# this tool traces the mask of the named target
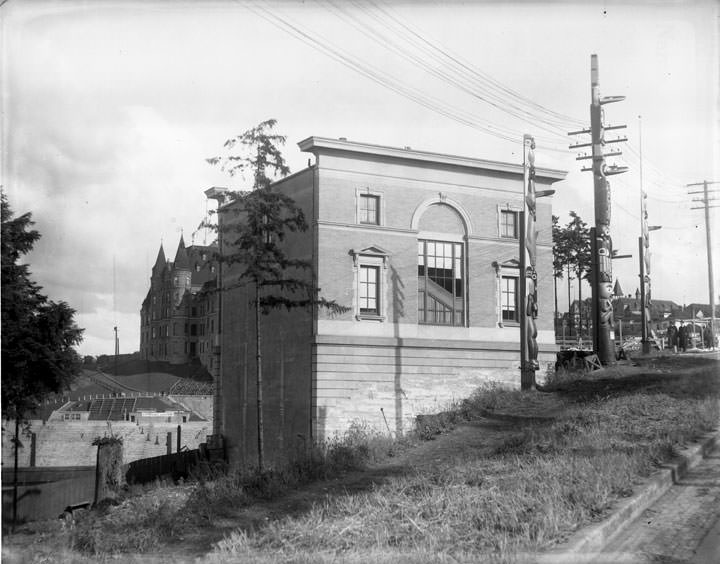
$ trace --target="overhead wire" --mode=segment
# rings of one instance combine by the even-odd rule
[[[557,120],[562,124],[571,123],[575,127],[582,126],[584,122],[574,117],[551,110],[516,92],[501,83],[464,60],[460,56],[440,47],[433,43],[392,14],[392,10],[384,8],[377,3],[370,0],[370,4],[374,5],[376,9],[410,34],[433,51],[437,52],[443,56],[445,60],[457,66],[467,73],[501,93],[503,98],[511,97],[518,101],[544,113],[550,118]]]
[[[370,26],[331,0],[326,0],[334,12],[361,33],[438,79],[522,121],[538,126],[538,122],[544,123],[543,130],[553,135],[552,139],[541,136],[535,137],[547,150],[565,153],[569,152],[569,148],[559,149],[555,147],[563,142],[567,148],[566,129],[583,127],[584,121],[549,109],[519,94],[455,55],[430,41],[396,17],[389,10],[370,0],[369,4],[386,17],[386,21],[363,4],[356,4],[365,15],[372,18],[379,26]],[[387,73],[335,46],[316,32],[311,32],[260,5],[244,4],[249,9],[270,23],[311,47],[380,85],[430,110],[464,125],[484,132],[497,138],[515,143],[523,132],[506,126],[497,126],[472,113],[403,83]],[[672,192],[679,183],[668,183],[663,172],[648,161],[643,161],[653,168],[647,173],[655,175],[648,183]],[[392,38],[400,36],[407,45],[419,49],[423,55],[441,64],[447,64],[448,70],[440,70],[429,65],[415,53]],[[647,189],[648,196],[665,203],[684,203],[681,199],[670,199]],[[638,164],[638,151],[628,142],[627,162]],[[381,26],[395,34],[391,37],[379,31]]]
[[[439,48],[425,40],[418,42],[415,38],[421,36],[388,13],[388,18],[403,27],[392,27],[387,20],[382,18],[375,12],[367,9],[367,5],[356,3],[360,11],[374,20],[374,25],[370,25],[332,0],[327,0],[335,9],[342,13],[342,17],[362,33],[384,46],[391,46],[395,52],[426,72],[454,86],[475,98],[517,118],[534,125],[545,124],[539,128],[557,137],[551,142],[566,144],[565,133],[558,130],[562,122],[548,119],[515,103],[511,97],[499,94],[485,81],[478,80],[473,72],[466,68],[458,68],[458,61]],[[429,66],[427,60],[434,60],[440,67]],[[382,28],[389,30],[389,35],[382,32]],[[413,50],[419,51],[422,57],[415,54]],[[404,30],[411,30],[411,36]],[[399,38],[405,45],[398,43]],[[379,10],[383,9],[376,5]]]
[[[505,131],[500,127],[489,124],[484,124],[475,116],[464,110],[452,106],[415,88],[403,85],[390,75],[379,70],[370,65],[359,60],[343,50],[333,46],[328,42],[321,41],[322,37],[315,33],[311,34],[302,29],[300,25],[291,23],[281,16],[259,5],[243,4],[249,10],[309,46],[324,53],[342,64],[375,82],[433,111],[469,127],[480,130],[498,138],[516,143],[519,136]]]

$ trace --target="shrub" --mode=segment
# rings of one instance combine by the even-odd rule
[[[155,548],[162,540],[170,538],[174,535],[179,525],[178,514],[185,502],[184,497],[169,494],[173,489],[163,486],[158,486],[147,495],[129,498],[117,505],[105,505],[97,510],[85,513],[76,523],[73,533],[72,546],[83,554],[99,556],[126,553],[142,553]]]

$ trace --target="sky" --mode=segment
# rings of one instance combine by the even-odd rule
[[[522,133],[535,135],[537,164],[568,171],[567,179],[554,185],[553,211],[566,224],[572,209],[593,224],[592,173],[579,171],[586,163],[568,145],[585,139],[566,135],[589,125],[591,54],[598,54],[601,95],[627,96],[623,102],[604,106],[606,124],[627,124],[623,155],[612,162],[631,167],[627,174],[612,177],[613,209],[611,229],[615,250],[634,257],[613,262],[614,275],[627,295],[638,288],[637,240],[640,233],[641,186],[646,191],[649,223],[663,228],[651,234],[653,298],[708,303],[708,268],[704,214],[685,184],[720,180],[719,69],[720,10],[714,1],[403,2],[380,0],[357,2],[233,2],[5,1],[1,6],[2,156],[0,182],[16,215],[30,211],[42,236],[27,260],[34,278],[52,300],[69,302],[85,332],[80,354],[113,354],[116,325],[122,354],[139,350],[139,312],[161,241],[169,259],[173,259],[181,232],[187,244],[210,242],[213,236],[197,228],[209,209],[203,191],[212,186],[246,187],[241,178],[230,178],[204,159],[221,154],[224,141],[271,117],[278,120],[278,131],[288,136],[284,154],[293,172],[305,168],[309,155],[298,150],[296,142],[313,135],[509,162],[522,163]],[[717,228],[713,235],[716,294],[720,267]],[[561,310],[568,301],[560,291]]]

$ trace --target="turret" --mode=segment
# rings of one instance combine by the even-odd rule
[[[161,243],[155,264],[152,268],[152,278],[161,277],[162,273],[165,268],[167,263],[162,243]]]
[[[190,263],[186,249],[183,236],[181,235],[173,266],[173,303],[176,307],[179,305],[186,290],[190,289],[191,283],[191,268]]]

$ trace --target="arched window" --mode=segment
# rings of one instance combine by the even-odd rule
[[[465,326],[467,317],[467,262],[466,243],[469,221],[468,217],[457,204],[448,202],[441,194],[440,198],[425,202],[416,211],[412,224],[418,231],[418,323],[423,324]]]

